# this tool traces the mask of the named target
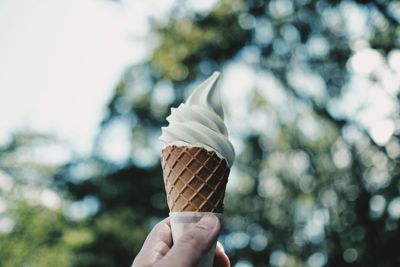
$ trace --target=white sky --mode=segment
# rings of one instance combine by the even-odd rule
[[[89,152],[92,140],[103,114],[103,108],[108,100],[117,81],[127,65],[143,58],[146,53],[145,48],[132,40],[136,37],[140,37],[147,33],[147,16],[161,12],[168,6],[168,1],[161,1],[166,5],[158,4],[156,9],[152,0],[144,4],[126,3],[122,5],[111,1],[79,0],[2,0],[0,6],[0,142],[14,130],[22,128],[54,133],[73,144],[81,152]]]

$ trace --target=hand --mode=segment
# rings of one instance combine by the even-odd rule
[[[170,222],[169,218],[165,219],[156,225],[147,237],[141,250],[134,261],[132,267],[148,267],[152,266],[163,267],[167,267],[171,266],[178,267],[195,267],[199,262],[202,256],[215,241],[221,228],[220,222],[215,215],[204,217],[191,229],[184,234],[173,246]],[[230,263],[228,258],[223,249],[222,245],[218,241],[215,253],[214,267],[230,267]]]

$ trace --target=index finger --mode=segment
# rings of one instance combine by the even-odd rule
[[[170,222],[170,218],[168,217],[157,224],[156,224],[156,225],[149,234],[145,241],[144,246],[148,244],[153,245],[158,243],[161,242],[168,246],[169,247],[171,247],[173,243],[172,239],[172,235]]]
[[[132,265],[132,266],[136,266],[138,262],[142,264],[139,266],[151,266],[153,265],[162,258],[168,253],[172,245],[172,238],[170,222],[168,217],[157,224],[152,230],[147,237],[139,253],[136,257]]]

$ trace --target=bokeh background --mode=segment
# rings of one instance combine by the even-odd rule
[[[171,107],[177,106],[200,82],[215,70],[220,70],[223,76],[221,86],[228,128],[237,153],[237,158],[231,172],[225,204],[224,227],[220,240],[235,267],[255,266],[294,267],[351,266],[400,267],[400,146],[399,142],[400,60],[400,1],[332,0],[220,0],[139,1],[75,0],[0,0],[0,266],[11,267],[71,266],[88,267],[129,266],[151,227],[168,214],[159,160],[160,144],[157,138]]]

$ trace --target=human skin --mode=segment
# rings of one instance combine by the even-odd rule
[[[133,262],[132,267],[148,267],[152,266],[159,267],[196,267],[201,258],[214,243],[217,238],[221,228],[219,220],[216,216],[210,215],[202,218],[193,228],[189,230],[173,245],[171,228],[169,218],[164,219],[154,227],[147,237],[139,253]],[[225,253],[221,244],[217,243],[215,254],[214,267],[231,267],[228,257]]]

